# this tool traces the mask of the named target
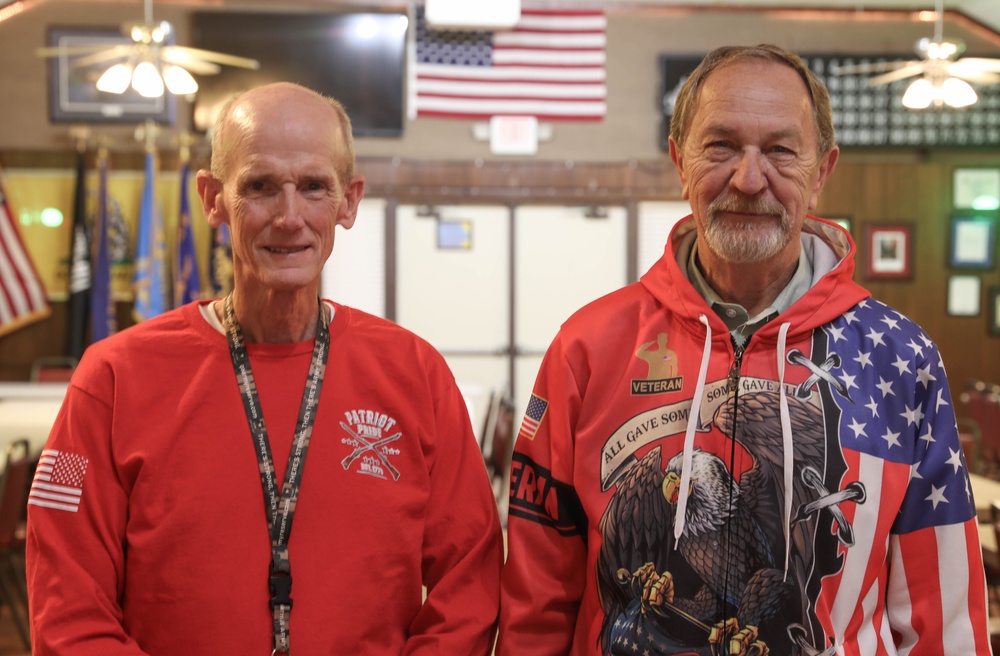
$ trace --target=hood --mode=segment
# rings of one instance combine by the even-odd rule
[[[849,233],[834,223],[809,215],[802,226],[801,239],[813,264],[814,277],[811,289],[776,320],[768,323],[754,334],[758,341],[777,343],[779,324],[790,323],[788,338],[795,339],[836,318],[871,294],[853,280],[855,245]],[[641,284],[662,303],[670,308],[681,318],[687,329],[699,335],[705,333],[700,318],[704,314],[715,334],[725,335],[729,332],[725,325],[690,283],[678,262],[686,262],[696,236],[696,228],[693,216],[689,215],[677,223],[670,233],[663,256],[640,279]]]

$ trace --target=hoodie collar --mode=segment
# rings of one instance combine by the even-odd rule
[[[808,291],[813,281],[813,266],[809,256],[813,249],[801,248],[796,269],[789,281],[776,298],[773,303],[755,316],[751,317],[745,307],[738,303],[725,302],[703,276],[696,262],[698,244],[695,240],[686,262],[678,262],[679,266],[694,287],[726,325],[736,344],[742,347],[753,333],[767,322],[784,312]],[[803,236],[804,241],[808,236]]]

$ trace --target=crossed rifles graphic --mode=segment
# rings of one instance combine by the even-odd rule
[[[399,471],[390,463],[386,455],[377,449],[381,447],[397,440],[401,437],[402,433],[398,432],[394,434],[376,441],[369,441],[354,431],[345,422],[341,421],[340,424],[359,444],[342,462],[343,469],[347,470],[354,461],[369,451],[375,455],[390,472],[394,481],[399,479],[400,475]]]

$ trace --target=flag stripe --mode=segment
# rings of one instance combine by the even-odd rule
[[[494,38],[494,48],[498,50],[509,48],[558,49],[584,51],[595,51],[603,54],[606,44],[606,38],[603,33],[579,34],[520,31],[516,32],[497,33]]]
[[[458,115],[479,117],[497,115],[525,115],[541,117],[562,117],[568,119],[590,119],[596,113],[604,110],[604,103],[588,103],[533,100],[467,99],[463,98],[423,97],[418,104],[418,112],[423,113],[436,112],[440,117],[449,113]]]
[[[523,99],[530,100],[534,98],[568,100],[602,100],[606,94],[605,85],[540,84],[516,82],[460,82],[445,80],[422,80],[418,84],[421,93],[426,95],[462,97]]]
[[[605,82],[605,72],[603,67],[584,67],[568,69],[560,69],[522,66],[514,66],[494,68],[478,67],[459,67],[442,64],[426,64],[421,67],[421,79],[482,80],[516,82],[521,81],[545,81],[549,83],[569,84],[589,82],[600,83]]]
[[[43,507],[74,512],[78,512],[78,506],[73,504],[65,504],[41,500],[33,496],[29,496],[28,504]]]
[[[417,116],[433,116],[463,118],[486,118],[496,115],[524,115],[553,120],[602,120],[607,110],[605,78],[606,20],[602,12],[576,12],[533,10],[523,12],[520,22],[511,30],[466,32],[427,29],[421,11],[417,17],[416,51],[412,84],[412,107]]]

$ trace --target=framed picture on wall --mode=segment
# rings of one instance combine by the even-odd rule
[[[59,49],[59,53],[48,58],[48,70],[50,121],[54,123],[123,123],[138,124],[150,119],[163,124],[174,123],[176,100],[172,94],[166,93],[157,98],[144,97],[130,87],[122,95],[99,91],[96,87],[97,81],[111,65],[125,61],[124,56],[107,58],[95,56],[117,46],[130,46],[134,43],[130,36],[125,35],[116,27],[103,28],[54,26],[48,29],[47,46]]]
[[[953,208],[958,209],[994,210],[1000,207],[1000,169],[994,168],[958,168],[954,170],[953,181]]]
[[[949,263],[951,267],[973,269],[992,269],[996,261],[997,220],[995,213],[982,213],[968,212],[956,214],[951,217],[950,236]]]
[[[872,279],[886,278],[891,279],[903,279],[910,278],[912,274],[912,241],[913,227],[909,224],[868,224],[865,228],[865,241],[867,252],[865,271],[867,278]]]
[[[948,291],[947,306],[948,314],[952,316],[977,316],[980,312],[981,281],[978,276],[968,275],[956,275],[948,278]]]
[[[987,314],[989,323],[988,330],[989,334],[1000,336],[1000,286],[993,286],[988,289],[987,296]]]

